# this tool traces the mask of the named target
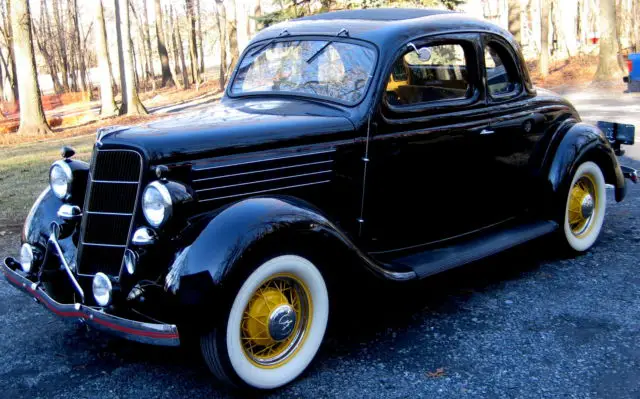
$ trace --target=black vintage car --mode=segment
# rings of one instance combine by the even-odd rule
[[[75,159],[69,147],[50,169],[50,187],[37,199],[26,220],[19,259],[6,258],[3,271],[9,281],[55,313],[139,342],[177,346],[187,335],[199,337],[204,358],[217,378],[233,385],[269,389],[291,382],[310,364],[322,342],[329,316],[330,292],[346,280],[374,276],[389,283],[406,284],[497,253],[543,235],[555,233],[560,244],[578,253],[589,249],[599,236],[605,214],[607,184],[613,186],[617,202],[625,198],[625,177],[636,180],[635,170],[619,166],[616,156],[622,144],[633,144],[633,127],[603,123],[600,128],[583,123],[571,104],[553,93],[534,88],[518,46],[509,33],[493,25],[461,14],[434,10],[381,9],[333,12],[283,23],[261,31],[244,52],[219,105],[211,105],[178,117],[135,127],[115,127],[99,131],[90,165]]]

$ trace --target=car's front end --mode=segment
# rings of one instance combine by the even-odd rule
[[[165,224],[181,201],[189,201],[189,196],[182,186],[157,177],[154,171],[149,171],[143,153],[130,148],[104,149],[99,141],[94,149],[91,165],[72,159],[72,150],[65,150],[62,159],[54,163],[50,170],[50,186],[40,195],[25,221],[20,256],[16,259],[10,257],[4,260],[3,271],[9,282],[31,295],[48,309],[61,316],[73,318],[132,340],[160,345],[178,345],[180,340],[176,325],[175,297],[164,288],[167,267],[162,265],[172,261],[171,245],[162,245],[159,231]]]

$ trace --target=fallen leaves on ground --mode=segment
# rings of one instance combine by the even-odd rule
[[[426,373],[427,377],[432,378],[440,378],[446,375],[445,370],[442,366],[441,368],[437,368],[434,372],[430,371]]]

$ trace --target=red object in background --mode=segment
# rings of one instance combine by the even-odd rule
[[[597,37],[593,37],[590,39],[592,43],[593,44],[595,45],[599,43],[599,38]]]
[[[633,70],[633,64],[631,60],[627,60],[627,64],[629,73],[631,73]]]

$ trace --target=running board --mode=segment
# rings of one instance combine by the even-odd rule
[[[555,231],[558,227],[557,223],[550,221],[535,221],[512,227],[482,234],[475,238],[443,248],[434,249],[404,257],[393,259],[390,263],[406,266],[413,270],[420,279],[452,269],[488,257]]]

